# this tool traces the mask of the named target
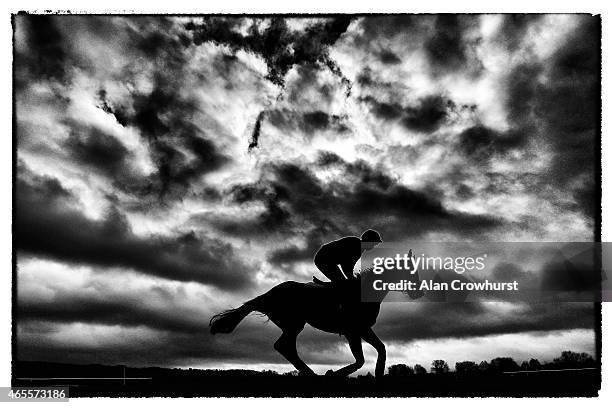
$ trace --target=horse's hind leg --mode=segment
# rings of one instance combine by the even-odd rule
[[[358,335],[351,334],[347,334],[346,336],[352,353],[355,358],[355,362],[344,367],[336,371],[328,371],[327,375],[337,376],[342,377],[347,376],[353,373],[359,369],[363,366],[365,361],[362,348],[361,339]]]
[[[274,344],[274,348],[290,362],[291,362],[299,372],[308,375],[316,375],[304,362],[298,355],[296,345],[297,336],[303,329],[303,324],[302,327],[296,328],[282,328],[283,332],[279,339]]]

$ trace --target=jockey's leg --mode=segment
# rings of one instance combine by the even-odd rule
[[[303,330],[303,326],[300,328],[283,329],[283,332],[279,339],[274,344],[274,348],[293,365],[300,373],[308,375],[316,375],[304,362],[298,355],[296,345],[297,335]]]
[[[373,331],[370,327],[367,332],[363,336],[362,334],[362,339],[374,347],[378,354],[375,371],[375,376],[380,377],[384,376],[386,357],[386,349],[384,344]]]
[[[359,369],[363,366],[365,361],[364,358],[360,336],[352,334],[347,334],[346,336],[352,353],[355,358],[355,362],[344,367],[334,372],[328,372],[327,375],[338,376],[342,377],[347,376],[353,373]]]

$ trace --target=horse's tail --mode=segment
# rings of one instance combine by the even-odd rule
[[[250,313],[257,310],[257,305],[260,300],[261,296],[249,301],[237,308],[227,310],[213,316],[210,321],[209,325],[211,334],[222,333],[231,333],[244,318]]]

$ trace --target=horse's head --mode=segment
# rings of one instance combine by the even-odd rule
[[[405,255],[389,252],[387,249],[380,252],[369,256],[364,268],[362,268],[362,290],[363,298],[370,299],[377,301],[382,300],[390,290],[395,291],[399,290],[405,293],[412,299],[416,299],[423,296],[423,292],[418,289],[421,282],[418,271],[414,263],[412,249]],[[397,289],[399,283],[406,286],[402,289]]]

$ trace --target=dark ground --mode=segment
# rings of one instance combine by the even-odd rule
[[[89,397],[102,396],[125,397],[149,397],[153,396],[170,397],[395,397],[494,396],[524,397],[533,396],[559,397],[568,396],[597,396],[600,385],[600,369],[521,373],[483,373],[461,374],[455,373],[414,375],[406,377],[385,377],[379,380],[369,377],[348,378],[342,379],[323,377],[309,378],[272,373],[243,370],[205,370],[154,368],[133,368],[120,366],[82,365],[36,362],[16,362],[13,369],[12,386],[70,386],[70,397]],[[105,380],[73,379],[76,377],[113,377]],[[31,377],[41,378],[62,377],[71,379],[37,380],[23,379]],[[147,379],[129,379],[143,376]]]

